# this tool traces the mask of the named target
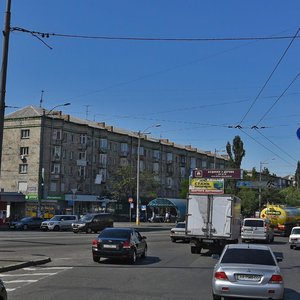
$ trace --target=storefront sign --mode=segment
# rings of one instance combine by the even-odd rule
[[[190,194],[224,194],[224,179],[208,179],[194,178],[190,180],[189,191]]]
[[[223,169],[195,169],[194,171],[193,169],[192,177],[195,178],[208,178],[227,179],[242,179],[243,177],[243,170],[239,169],[233,169],[229,170]]]

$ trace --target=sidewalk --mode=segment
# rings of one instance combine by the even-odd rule
[[[0,246],[0,273],[19,269],[32,266],[44,264],[51,262],[51,258],[41,255],[29,255],[21,256],[13,250],[1,250]],[[131,227],[135,228],[141,232],[154,231],[169,230],[176,225],[173,223],[155,223],[143,222],[138,225],[134,222],[114,222],[114,227]],[[10,230],[5,226],[0,226],[0,232],[3,230]]]

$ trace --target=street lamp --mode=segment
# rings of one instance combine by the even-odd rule
[[[217,150],[215,147],[214,156],[214,169],[216,169],[216,159],[217,153],[226,152],[226,150],[222,149]]]
[[[43,162],[44,162],[43,158],[44,152],[44,136],[45,118],[48,117],[55,108],[65,106],[71,105],[72,104],[68,102],[66,103],[60,104],[53,107],[53,108],[49,110],[47,114],[45,114],[45,110],[43,110],[43,113],[41,123],[40,144],[40,153],[39,174],[39,185],[38,190],[39,188],[38,197],[38,202],[37,215],[41,217],[42,198],[44,198],[45,184],[45,169],[43,166]]]
[[[146,131],[150,129],[151,128],[158,127],[162,126],[159,124],[155,124],[157,125],[152,125],[143,130],[138,132],[138,138],[137,157],[137,184],[136,182],[137,188],[136,194],[137,199],[136,204],[136,225],[139,225],[140,223],[139,204],[139,192],[140,170],[140,144],[141,138],[143,134],[149,134],[151,133]]]
[[[268,164],[268,162],[266,159],[265,161],[261,161],[260,164],[259,179],[259,213],[261,209],[261,208],[262,194],[261,196],[262,191],[261,187],[262,183],[262,167],[264,164]],[[274,158],[271,159],[274,160]]]

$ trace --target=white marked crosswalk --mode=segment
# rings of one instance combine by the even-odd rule
[[[39,281],[48,277],[57,275],[57,274],[66,270],[72,269],[72,267],[27,267],[29,268],[24,268],[20,270],[15,271],[6,273],[0,273],[0,277],[4,283],[6,287],[7,292],[9,293],[21,288],[26,285],[35,283]]]

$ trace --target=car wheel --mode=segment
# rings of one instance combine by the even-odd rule
[[[141,256],[142,258],[146,258],[147,254],[147,248],[146,246]]]
[[[101,258],[98,256],[93,255],[93,261],[99,263]]]
[[[133,264],[136,262],[137,256],[136,251],[134,250],[131,257],[130,257],[129,261],[132,265]]]
[[[24,224],[22,228],[23,230],[27,230],[28,229],[28,225],[26,224]]]
[[[292,245],[290,245],[290,249],[294,249],[294,246]]]
[[[171,238],[171,242],[176,242],[176,239],[175,238]]]
[[[92,234],[92,229],[88,227],[86,230],[86,233],[90,234],[91,232]]]
[[[221,300],[222,297],[217,295],[213,294],[213,300]]]
[[[57,225],[56,224],[53,230],[55,231],[59,231],[60,229],[61,228]]]
[[[191,252],[192,254],[196,254],[196,246],[191,246]]]
[[[242,243],[245,243],[245,239],[242,239]]]

